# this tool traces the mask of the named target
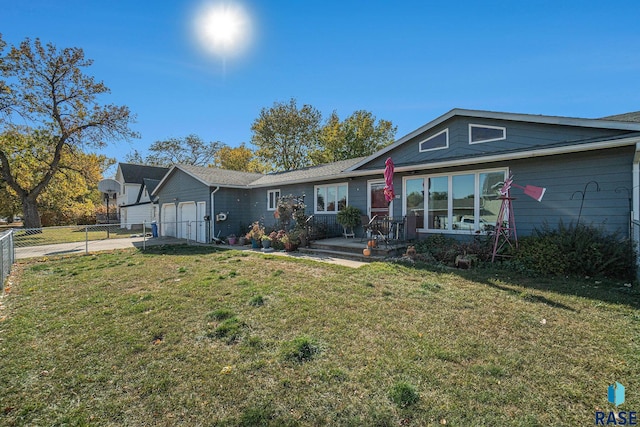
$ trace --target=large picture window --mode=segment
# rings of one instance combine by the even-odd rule
[[[342,183],[338,184],[318,185],[314,187],[315,193],[315,214],[328,213],[335,213],[347,206],[348,200],[347,191],[348,187],[348,183]]]
[[[404,211],[406,215],[415,215],[417,228],[424,231],[429,230],[443,230],[455,232],[482,232],[492,230],[497,221],[501,203],[499,197],[499,190],[506,177],[507,169],[497,169],[492,170],[443,175],[438,175],[418,177],[407,177],[404,181]]]

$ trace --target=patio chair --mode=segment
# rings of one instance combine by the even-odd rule
[[[361,215],[361,222],[363,231],[360,242],[364,241],[369,233],[373,237],[376,233],[376,220],[377,216],[372,217],[374,218],[369,219],[368,215]]]

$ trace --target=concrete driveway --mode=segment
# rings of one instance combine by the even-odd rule
[[[140,248],[147,246],[167,244],[176,244],[187,243],[186,239],[179,239],[171,237],[148,238],[140,237],[108,239],[83,242],[65,243],[49,245],[24,247],[15,247],[15,258],[19,259],[60,255],[71,254],[79,254],[93,252],[135,247]]]

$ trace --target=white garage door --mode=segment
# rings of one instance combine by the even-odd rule
[[[178,237],[190,240],[196,240],[196,202],[185,202],[178,205],[179,217],[179,233]]]
[[[172,203],[162,204],[161,217],[161,230],[160,232],[161,236],[167,236],[176,237],[176,205]]]

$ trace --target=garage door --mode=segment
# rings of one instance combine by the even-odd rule
[[[196,202],[185,202],[179,204],[178,208],[179,214],[179,233],[178,237],[190,240],[196,240]]]
[[[172,202],[167,204],[163,204],[161,210],[161,227],[160,234],[163,236],[167,236],[176,237],[176,206]]]

